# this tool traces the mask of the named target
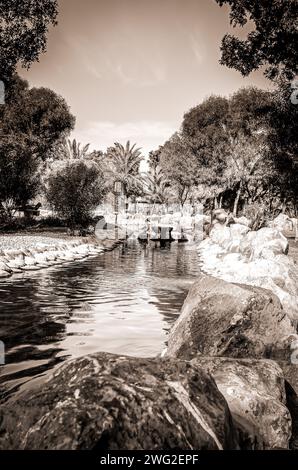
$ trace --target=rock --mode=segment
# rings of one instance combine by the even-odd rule
[[[223,209],[218,208],[218,209],[213,210],[211,214],[211,223],[214,223],[215,220],[221,224],[223,224],[228,221],[229,216],[227,212]]]
[[[251,232],[246,235],[247,239],[244,237],[243,241],[243,245],[240,246],[240,252],[245,255],[250,257],[251,260],[263,257],[264,250],[268,253],[269,249],[274,255],[281,254],[288,254],[289,245],[287,240],[278,230],[270,228],[265,227],[255,232]],[[247,248],[249,245],[249,249]]]
[[[4,261],[0,259],[0,271],[9,272],[12,270],[8,267],[6,260]]]
[[[10,272],[0,269],[0,278],[5,278],[10,277],[11,273],[12,272]]]
[[[25,265],[24,268],[34,266],[37,264],[37,261],[34,257],[30,250],[26,250],[24,253],[24,261]]]
[[[251,220],[244,216],[240,216],[242,217],[234,217],[234,220],[236,224],[239,224],[244,225],[248,227],[251,227],[252,222],[251,221]]]
[[[231,237],[234,237],[238,239],[247,234],[250,230],[250,228],[246,225],[235,223],[236,224],[231,224],[229,228],[230,228]]]
[[[291,357],[289,361],[279,361],[279,365],[280,365],[283,371],[286,380],[286,384],[287,406],[290,412],[292,420],[292,434],[290,442],[290,449],[298,450],[298,376],[297,372],[298,362],[298,343],[296,340],[292,345],[292,353]]]
[[[290,319],[298,325],[298,269],[293,260],[286,255],[288,248],[288,240],[278,231],[271,228],[264,228],[257,231],[251,231],[241,236],[241,230],[232,226],[226,228],[218,224],[211,230],[211,236],[199,244],[198,249],[203,272],[220,278],[226,281],[260,287],[270,290],[277,295]]]
[[[238,449],[237,437],[227,404],[212,378],[198,366],[179,361],[156,359],[143,359],[119,356],[105,353],[98,353],[70,361],[59,367],[49,379],[41,386],[20,393],[4,405],[0,412],[0,449],[54,449],[58,450],[91,449],[109,450],[138,449],[152,450],[159,449]]]
[[[46,260],[51,262],[56,261],[57,257],[57,255],[55,251],[53,250],[49,251],[47,251],[46,256]]]
[[[10,268],[22,268],[25,264],[24,254],[23,253],[12,256],[11,254],[11,258],[7,264]]]
[[[295,229],[294,225],[295,223],[296,222],[285,214],[281,213],[270,223],[270,227],[276,229],[281,232],[291,232]]]
[[[210,373],[215,380],[218,387],[228,403],[234,422],[238,429],[240,438],[241,449],[260,449],[288,448],[291,435],[291,417],[286,405],[285,383],[283,373],[278,364],[270,360],[237,359],[214,357],[198,357],[192,361],[192,364],[198,365]]]
[[[38,264],[47,265],[47,260],[48,262],[47,256],[47,252],[40,249],[39,248],[35,254],[34,252],[34,258]]]
[[[227,246],[231,241],[231,233],[230,228],[220,224],[215,224],[211,229],[209,236],[212,242],[219,245],[223,247]]]
[[[170,332],[166,356],[189,359],[199,354],[203,355],[218,356],[262,358],[270,358],[275,356],[289,358],[289,350],[284,349],[284,345],[279,344],[280,339],[295,334],[295,330],[283,309],[278,298],[272,293],[262,288],[229,283],[211,276],[201,275],[197,282],[193,284],[184,303],[181,314]]]

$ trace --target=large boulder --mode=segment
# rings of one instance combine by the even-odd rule
[[[252,225],[252,221],[246,217],[244,216],[240,216],[242,217],[234,217],[234,222],[237,224],[246,225],[244,226],[250,227]]]
[[[298,324],[298,269],[294,262],[287,254],[289,247],[288,241],[279,230],[268,228],[263,228],[257,231],[249,231],[245,233],[249,228],[242,229],[241,225],[233,224],[229,227],[222,226],[218,223],[211,231],[210,236],[198,245],[198,250],[203,272],[220,278],[226,281],[260,287],[271,290],[279,298],[285,311],[293,323]]]
[[[259,230],[254,232],[250,232],[244,237],[240,246],[240,252],[246,256],[253,260],[264,257],[268,257],[268,252],[273,255],[282,254],[288,254],[289,245],[286,237],[282,233],[275,229],[264,227]]]
[[[214,209],[211,213],[211,223],[215,223],[217,222],[221,224],[225,224],[228,220],[229,219],[229,215],[224,209],[220,208],[216,209]]]
[[[295,230],[296,223],[296,219],[292,219],[288,216],[285,214],[281,213],[270,223],[270,227],[271,227],[278,230],[278,231],[287,233],[292,232]]]
[[[170,333],[168,341],[167,356],[189,359],[199,354],[201,355],[262,358],[276,357],[283,358],[288,358],[290,353],[289,346],[285,348],[286,340],[290,335],[295,335],[295,330],[283,309],[279,300],[273,293],[262,288],[228,283],[220,279],[202,274],[198,280],[192,286],[185,301],[180,315]]]
[[[224,225],[219,224],[221,223],[216,223],[211,229],[209,235],[210,239],[214,244],[218,244],[219,246],[224,247],[228,245],[231,241],[231,232],[230,228]]]
[[[241,448],[256,449],[288,448],[291,435],[291,417],[286,405],[285,380],[281,369],[276,362],[269,360],[237,359],[218,357],[200,357],[193,359],[192,364],[198,365],[203,368],[213,376],[219,389],[226,399],[239,433]]]
[[[147,450],[162,449],[229,449],[238,448],[237,438],[228,406],[211,376],[198,366],[181,361],[157,359],[143,359],[119,356],[105,353],[99,353],[67,362],[56,370],[50,378],[41,386],[23,392],[4,405],[0,412],[0,449],[119,449],[143,449]]]
[[[234,238],[240,239],[249,232],[250,232],[250,228],[246,225],[238,223],[233,223],[235,224],[231,224],[229,228],[230,228],[231,236]]]

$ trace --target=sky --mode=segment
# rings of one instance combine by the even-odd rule
[[[227,7],[221,8],[212,0],[59,0],[59,25],[49,31],[47,51],[29,71],[21,70],[21,75],[28,80],[31,86],[47,86],[66,99],[76,119],[76,126],[72,136],[84,144],[90,143],[92,149],[103,150],[117,141],[124,143],[129,140],[141,147],[145,156],[167,140],[181,125],[184,113],[212,94],[229,95],[241,87],[253,85],[266,89],[271,86],[259,71],[244,79],[240,74],[219,64],[221,40],[225,33],[231,32]]]

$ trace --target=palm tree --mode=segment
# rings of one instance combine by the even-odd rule
[[[87,144],[81,148],[81,143],[77,142],[75,138],[71,141],[72,140],[68,139],[63,142],[63,143],[61,147],[61,152],[63,152],[64,158],[71,160],[78,159],[82,159],[86,157],[89,149],[90,144]]]
[[[140,148],[135,148],[136,144],[130,147],[130,141],[127,141],[126,145],[125,147],[117,142],[112,147],[107,150],[107,155],[110,161],[109,173],[113,183],[117,181],[121,182],[123,187],[123,191],[127,202],[128,197],[132,194],[139,192],[142,189],[144,182],[143,178],[139,172],[139,168],[140,164],[143,159]]]
[[[149,197],[153,204],[158,203],[164,204],[167,203],[171,195],[171,191],[169,186],[169,182],[165,176],[163,170],[158,164],[156,167],[151,169],[151,172],[147,174],[146,181],[146,193]]]

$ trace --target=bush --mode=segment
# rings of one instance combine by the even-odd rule
[[[74,161],[65,165],[63,169],[54,174],[50,177],[48,182],[47,199],[49,203],[60,217],[62,217],[70,228],[81,227],[87,226],[92,218],[92,212],[101,201],[103,196],[102,173],[96,165],[81,161]]]
[[[9,223],[12,219],[14,213],[17,208],[26,205],[28,201],[36,196],[39,188],[39,181],[37,173],[38,169],[38,163],[32,151],[30,144],[26,138],[17,137],[13,135],[11,136],[2,136],[0,143],[0,219],[4,220]]]

